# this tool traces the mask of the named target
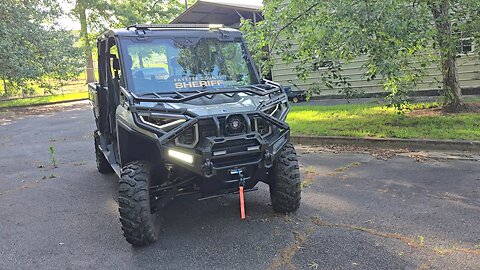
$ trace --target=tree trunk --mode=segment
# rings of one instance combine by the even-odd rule
[[[92,50],[88,34],[87,22],[86,13],[86,8],[85,4],[80,1],[77,1],[77,10],[81,28],[80,31],[80,35],[83,40],[84,44],[84,50],[86,62],[86,83],[94,82],[95,78],[93,65]]]
[[[3,77],[2,77],[4,89],[4,96],[6,97],[8,96],[7,87],[7,83],[5,78]]]
[[[456,52],[457,45],[456,43],[457,39],[453,36],[451,26],[451,18],[449,13],[450,9],[450,0],[441,0],[441,3],[431,3],[431,9],[437,30],[437,41],[440,49],[441,59],[441,65],[443,80],[443,89],[445,93],[446,100],[444,105],[444,109],[454,112],[460,111],[464,106],[463,98],[458,78],[458,72],[456,58],[457,50]]]
[[[448,96],[447,97],[448,102],[445,103],[444,108],[449,111],[456,112],[460,111],[464,106],[463,98],[460,85],[458,79],[458,73],[455,55],[449,55],[447,56],[442,56],[442,64],[443,86],[444,90]]]

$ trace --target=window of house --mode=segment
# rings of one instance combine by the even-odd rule
[[[474,51],[474,44],[471,32],[467,32],[462,30],[456,23],[453,23],[452,26],[453,34],[457,37],[458,37],[459,41],[457,45],[457,53],[461,55],[463,55],[471,53]]]
[[[464,37],[460,38],[460,41],[458,46],[457,49],[458,54],[465,54],[472,53],[474,50],[473,40],[471,37],[463,38]]]

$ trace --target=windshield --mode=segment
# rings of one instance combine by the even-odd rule
[[[174,38],[170,39],[164,38],[150,38],[144,41],[127,39],[122,45],[128,89],[138,94],[154,92],[168,92],[241,87],[259,83],[247,58],[245,49],[242,42],[227,42],[212,38]]]

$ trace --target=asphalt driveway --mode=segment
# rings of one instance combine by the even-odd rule
[[[239,220],[238,197],[232,196],[198,202],[195,196],[175,200],[164,209],[162,234],[158,243],[142,248],[133,248],[123,238],[118,217],[117,200],[118,181],[115,175],[102,175],[97,172],[94,158],[92,133],[94,129],[93,115],[84,101],[50,109],[46,107],[27,112],[0,112],[0,269],[480,269],[480,162],[472,160],[445,160],[409,153],[352,152],[335,149],[299,148],[304,184],[301,209],[294,215],[274,215],[269,204],[268,188],[261,184],[258,191],[246,194],[247,220]],[[49,146],[53,146],[57,169],[52,165]]]

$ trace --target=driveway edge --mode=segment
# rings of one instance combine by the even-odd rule
[[[19,108],[36,107],[50,105],[60,104],[65,103],[69,103],[73,102],[89,100],[89,98],[82,98],[80,99],[75,99],[65,100],[52,102],[33,104],[20,105],[5,107],[0,107],[0,110],[16,109]]]
[[[317,136],[298,135],[290,137],[293,144],[314,145],[352,145],[365,147],[382,148],[392,149],[397,148],[405,148],[413,150],[431,150],[454,151],[480,151],[480,141],[450,140],[417,139],[380,138],[360,137],[325,136]]]

